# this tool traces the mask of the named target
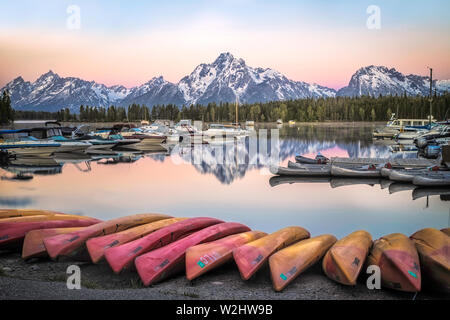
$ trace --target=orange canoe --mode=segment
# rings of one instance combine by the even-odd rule
[[[0,209],[0,219],[28,216],[43,215],[65,214],[63,213],[45,210],[25,209]]]
[[[82,230],[70,233],[55,236],[44,239],[44,244],[49,255],[52,259],[56,259],[59,255],[68,256],[76,256],[85,250],[85,242],[90,238],[122,231],[132,227],[164,219],[171,218],[170,216],[159,214],[138,214],[134,215],[118,218],[103,222],[88,227]]]
[[[276,291],[281,291],[301,273],[313,265],[321,259],[329,249],[337,240],[333,235],[323,235],[300,241],[273,254],[269,259],[269,264],[273,286]]]
[[[414,242],[404,235],[399,233],[396,233],[384,236],[374,242],[370,253],[367,259],[367,266],[376,265],[380,268],[381,274],[381,284],[385,287],[397,290],[409,292],[418,292],[421,288],[421,275],[419,257]]]
[[[158,282],[184,269],[185,265],[185,253],[188,248],[204,242],[213,241],[227,236],[233,234],[245,232],[250,230],[248,227],[239,223],[229,222],[221,223],[205,228],[177,241],[155,250],[151,251],[136,258],[135,265],[139,275],[142,281],[145,286]]]
[[[89,217],[70,215],[47,215],[24,217],[9,218],[0,220],[0,247],[11,247],[21,243],[27,233],[33,230],[55,228],[80,227],[89,226],[100,222],[102,221]],[[9,222],[2,222],[6,220]]]
[[[282,248],[300,240],[311,237],[307,230],[300,227],[293,226],[285,228],[254,241],[253,241],[238,248],[233,251],[233,256],[241,275],[244,280],[248,280],[252,275],[258,271],[272,254]]]
[[[419,256],[424,281],[430,288],[445,292],[450,294],[450,237],[437,229],[427,228],[416,232],[410,237],[415,243]]]
[[[355,285],[366,259],[372,244],[372,236],[366,231],[360,230],[362,231],[356,231],[341,239],[334,244],[326,254],[323,260],[322,266],[325,273],[330,279],[345,285]]]
[[[450,236],[450,228],[445,228],[440,230],[448,236]]]
[[[243,245],[258,239],[267,235],[266,233],[258,231],[251,231],[229,236],[225,238],[211,242],[198,245],[188,248],[186,252],[186,276],[188,280],[192,280],[205,273],[224,264],[225,263],[233,259],[233,250]]]
[[[125,230],[120,232],[104,236],[97,237],[89,239],[86,243],[86,246],[90,256],[93,263],[97,263],[104,258],[104,254],[107,249],[118,246],[142,237],[151,233],[157,230],[170,225],[179,221],[185,220],[187,218],[173,218],[169,219],[165,219],[143,225]]]
[[[119,273],[123,270],[133,266],[134,259],[142,254],[161,247],[178,240],[192,233],[216,224],[223,223],[223,221],[214,218],[204,217],[197,217],[188,219],[172,224],[143,237],[119,246],[108,249],[105,252],[105,257],[107,262],[115,273]]]
[[[47,253],[44,244],[43,240],[48,237],[51,237],[56,235],[65,234],[81,230],[81,226],[76,228],[61,228],[45,229],[33,230],[27,233],[24,240],[22,251],[22,258],[25,259],[47,256]]]

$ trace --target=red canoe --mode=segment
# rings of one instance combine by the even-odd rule
[[[140,256],[135,261],[135,266],[142,281],[145,286],[158,282],[171,275],[183,270],[185,265],[185,253],[188,248],[202,243],[212,241],[234,234],[250,231],[248,227],[239,223],[229,222],[211,226],[166,246]]]
[[[233,250],[247,243],[251,242],[267,235],[266,233],[258,231],[251,231],[229,236],[215,241],[194,246],[190,248],[186,251],[186,277],[188,280],[192,280],[207,272],[220,266],[233,259]]]
[[[223,223],[223,221],[212,218],[198,217],[200,218],[192,218],[178,222],[154,232],[146,236],[141,238],[116,247],[110,248],[105,251],[105,258],[115,273],[119,273],[123,270],[133,266],[134,259],[140,255],[178,240],[192,233],[216,224]]]
[[[28,232],[33,230],[55,228],[82,227],[87,227],[98,223],[102,221],[93,218],[77,216],[64,216],[64,219],[59,218],[54,220],[49,218],[40,220],[35,220],[24,222],[12,222],[0,223],[0,247],[5,247],[14,246],[21,243]],[[12,218],[15,219],[22,219],[20,218]],[[28,216],[23,218],[29,218]]]
[[[127,216],[106,221],[91,226],[79,231],[55,236],[44,239],[44,244],[49,255],[52,259],[56,259],[59,255],[66,256],[77,256],[85,252],[85,242],[89,239],[101,235],[105,235],[125,230],[132,227],[164,219],[170,218],[170,216],[159,214],[137,214],[135,215]]]

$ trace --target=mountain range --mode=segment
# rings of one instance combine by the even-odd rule
[[[337,91],[327,87],[289,79],[281,73],[272,69],[254,68],[247,65],[243,59],[235,58],[231,53],[222,53],[215,61],[209,64],[203,63],[196,67],[193,72],[180,80],[177,84],[166,81],[162,76],[156,77],[144,84],[130,89],[121,85],[109,86],[73,77],[62,77],[51,71],[42,75],[34,82],[25,81],[22,77],[16,78],[0,90],[9,90],[13,108],[20,110],[56,111],[67,107],[73,112],[78,112],[80,105],[100,106],[105,107],[112,105],[127,106],[133,103],[144,104],[150,107],[154,105],[171,103],[178,106],[194,104],[206,104],[210,102],[233,102],[238,98],[241,103],[248,103],[310,98],[369,95],[373,96],[386,95],[429,95],[429,78],[417,75],[404,75],[393,68],[389,69],[383,66],[367,66],[356,71],[351,78],[349,85]],[[450,90],[450,80],[434,80],[434,87],[439,94]]]

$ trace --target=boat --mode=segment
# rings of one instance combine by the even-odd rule
[[[233,250],[243,245],[258,239],[267,235],[266,233],[258,231],[251,231],[233,235],[231,235],[222,239],[207,243],[194,246],[187,249],[186,254],[186,278],[189,280],[193,280],[207,272],[216,268],[232,260],[233,258]]]
[[[59,228],[41,229],[29,231],[24,238],[22,250],[22,259],[27,260],[33,258],[43,257],[48,256],[43,240],[48,237],[50,237],[61,234],[65,234],[81,230],[84,227],[76,227],[72,228]]]
[[[0,151],[6,151],[10,154],[18,156],[49,156],[57,150],[62,144],[54,142],[48,141],[39,141],[33,137],[21,136],[19,137],[15,134],[20,134],[20,130],[0,130]]]
[[[269,183],[271,187],[275,187],[279,185],[285,184],[304,183],[329,183],[331,179],[330,177],[304,177],[296,176],[298,177],[292,176],[273,176],[269,179]]]
[[[334,244],[326,254],[322,263],[322,267],[325,274],[331,279],[341,284],[354,286],[361,271],[366,259],[372,244],[372,238],[369,232],[363,230],[359,230],[352,233],[341,239]]]
[[[282,125],[283,123],[282,119],[278,119],[276,122],[277,125]]]
[[[415,176],[412,182],[414,185],[418,186],[433,187],[450,186],[450,173],[438,172],[428,173],[420,175]]]
[[[310,164],[325,164],[329,163],[330,160],[326,157],[320,154],[319,154],[313,159],[299,155],[296,156],[295,159],[297,163]]]
[[[51,215],[60,214],[58,215],[63,215],[64,213],[46,210],[26,209],[0,209],[0,219],[8,218],[21,217],[32,216]],[[0,220],[1,224],[2,220]]]
[[[137,239],[142,237],[155,231],[170,225],[179,221],[185,220],[187,218],[173,218],[169,219],[164,219],[142,225],[119,232],[103,236],[92,238],[86,241],[86,246],[91,259],[93,263],[97,263],[104,258],[104,254],[107,249],[121,245]]]
[[[291,126],[293,126],[297,123],[293,120],[289,120],[288,124]]]
[[[293,243],[310,237],[310,233],[306,229],[295,226],[294,226],[281,229],[273,233],[254,241],[244,245],[238,248],[233,251],[233,257],[237,265],[242,278],[246,281],[259,270],[273,253]]]
[[[201,243],[213,241],[234,234],[250,231],[248,227],[242,224],[233,222],[224,222],[203,229],[163,247],[144,254],[136,258],[135,263],[136,269],[141,279],[144,286],[148,286],[164,279],[184,269],[185,265],[185,256],[186,250],[190,247],[197,245]]]
[[[373,246],[367,260],[367,266],[374,265],[380,267],[381,277],[381,285],[391,289],[408,292],[419,292],[421,289],[421,274],[419,258],[417,251],[413,242],[408,237],[403,234],[398,233],[394,233],[382,237],[374,241]]]
[[[85,242],[89,239],[103,234],[104,235],[122,231],[132,227],[164,219],[170,218],[170,216],[159,214],[138,214],[134,215],[122,217],[99,223],[79,231],[47,238],[43,240],[47,251],[52,260],[62,256],[82,256],[85,252]]]
[[[270,172],[276,175],[287,176],[304,176],[325,177],[330,176],[331,172],[331,166],[313,166],[315,167],[304,165],[306,166],[299,166],[295,168],[289,167],[288,168],[282,167],[271,167]]]
[[[381,177],[381,168],[374,165],[363,166],[359,167],[344,167],[333,165],[331,165],[331,175],[335,177],[362,177],[366,178],[377,177]]]
[[[428,169],[403,169],[391,170],[388,176],[390,180],[398,182],[412,182],[414,178],[415,177],[423,174],[430,171],[432,168]],[[437,166],[436,168],[435,166],[436,170],[438,170]]]
[[[336,188],[345,186],[360,185],[368,185],[373,187],[375,185],[380,185],[381,183],[381,179],[379,178],[348,178],[350,177],[338,178],[335,177],[330,180],[330,184],[331,188]]]
[[[192,218],[177,222],[143,237],[115,247],[110,248],[105,251],[105,259],[116,274],[120,273],[123,269],[128,269],[132,266],[135,259],[138,256],[182,238],[192,233],[219,223],[224,223],[220,220],[211,218],[198,217],[200,218]]]
[[[389,194],[392,194],[405,191],[410,191],[415,190],[416,186],[411,183],[405,183],[395,182],[389,185]]]
[[[441,291],[447,294],[450,294],[450,237],[444,233],[434,228],[426,228],[416,232],[409,237],[414,241],[419,256],[424,285],[428,286],[431,289]]]
[[[225,137],[226,138],[233,138],[237,136],[247,135],[248,131],[247,130],[243,130],[240,126],[236,125],[216,124],[209,124],[209,129],[204,132],[205,136],[210,137],[221,138]]]
[[[428,119],[398,119],[395,113],[393,113],[390,119],[387,123],[385,127],[381,128],[375,129],[372,135],[374,139],[382,139],[387,138],[392,139],[401,132],[406,131],[430,130],[435,122],[432,116],[429,116]]]
[[[54,215],[46,215],[30,216],[11,218],[5,218],[0,221],[0,247],[5,247],[16,246],[17,244],[21,244],[27,232],[34,230],[41,229],[72,227],[79,227],[88,226],[101,222],[98,220],[93,218],[74,215],[56,214]]]
[[[414,201],[420,198],[432,196],[442,196],[442,195],[446,196],[450,196],[450,187],[415,187],[412,193],[412,197]]]
[[[285,248],[273,254],[269,259],[269,265],[273,287],[276,292],[281,291],[300,274],[320,260],[328,250],[337,240],[333,235],[326,234],[300,241]]]

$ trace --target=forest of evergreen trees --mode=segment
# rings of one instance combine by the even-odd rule
[[[4,91],[0,99],[0,124],[6,124],[13,120],[14,118],[14,111],[11,106],[11,101],[8,92]]]
[[[353,98],[345,97],[291,100],[287,101],[278,101],[263,103],[243,104],[239,106],[239,121],[251,120],[259,122],[275,122],[278,118],[284,121],[293,120],[300,122],[329,121],[385,121],[390,118],[391,114],[395,113],[401,118],[426,118],[429,113],[429,97],[387,96],[374,97],[365,96]],[[205,122],[235,122],[235,103],[211,103],[207,105],[198,105],[184,106],[180,109],[173,104],[153,106],[151,109],[144,105],[132,104],[127,108],[112,106],[107,108],[87,106],[81,106],[78,114],[72,114],[67,108],[55,113],[28,111],[14,111],[14,119],[55,119],[60,121],[111,122],[132,121],[166,119],[177,121],[184,119],[201,120]],[[435,119],[441,120],[449,118],[450,94],[434,95],[432,113]]]

